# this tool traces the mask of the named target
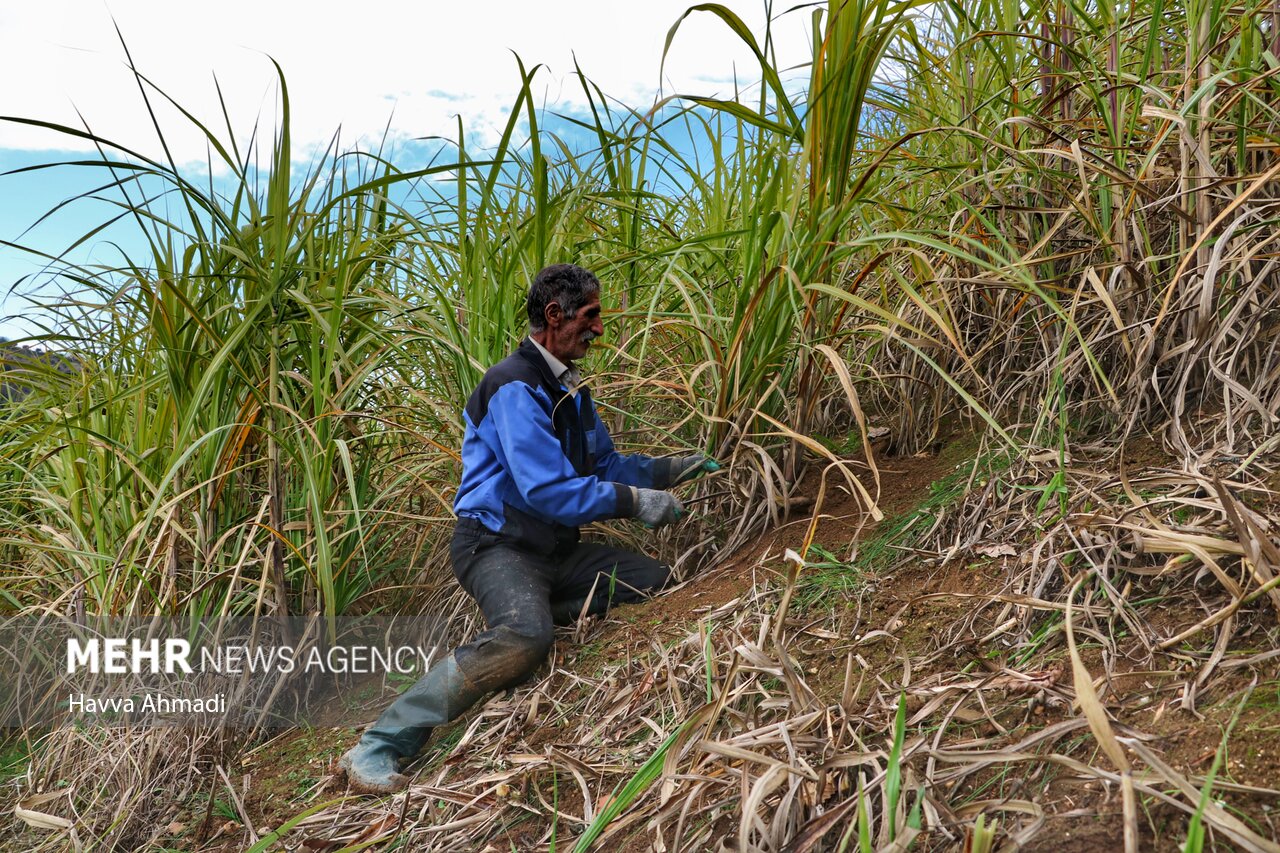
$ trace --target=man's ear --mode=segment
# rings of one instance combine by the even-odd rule
[[[562,307],[557,301],[551,301],[544,307],[544,318],[548,328],[558,327],[564,321],[564,312]]]

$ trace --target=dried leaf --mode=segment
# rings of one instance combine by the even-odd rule
[[[72,821],[62,817],[43,812],[25,808],[21,805],[16,805],[14,809],[15,816],[32,828],[53,831],[65,831],[70,829],[73,825]]]
[[[1091,677],[1080,656],[1074,637],[1072,605],[1075,593],[1084,580],[1077,582],[1068,595],[1065,625],[1070,656],[1072,663],[1074,684],[1077,700],[1095,737],[1103,751],[1117,768],[1123,772],[1130,771],[1130,765],[1115,735],[1106,712],[1094,689]]]

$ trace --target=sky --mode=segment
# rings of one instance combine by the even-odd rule
[[[609,96],[636,108],[650,107],[658,96],[680,94],[730,97],[736,76],[742,84],[758,81],[758,63],[736,35],[712,13],[694,12],[680,25],[660,76],[664,42],[671,27],[692,4],[689,0],[650,0],[643,4],[598,0],[439,2],[432,0],[364,0],[356,3],[325,0],[225,0],[199,4],[184,0],[4,0],[0,14],[0,115],[83,127],[150,157],[162,152],[128,62],[202,121],[222,126],[219,88],[238,137],[244,142],[257,121],[269,132],[277,114],[278,84],[273,59],[285,73],[291,105],[295,152],[323,146],[340,130],[343,147],[433,136],[455,137],[460,115],[471,144],[496,139],[520,85],[516,54],[529,67],[542,64],[534,88],[548,109],[572,109],[585,103],[574,73],[574,61]],[[0,238],[57,254],[102,215],[91,211],[68,210],[32,228],[44,212],[83,189],[89,170],[0,175]],[[68,149],[89,145],[41,128],[0,121],[0,172],[69,158]],[[811,5],[775,7],[774,38],[781,67],[798,66],[808,57]],[[0,316],[39,311],[9,293],[16,280],[28,291],[39,262],[0,244]],[[206,147],[181,119],[162,111],[158,117],[177,161],[204,163]],[[763,34],[766,11],[763,0],[724,0],[758,36]],[[111,247],[90,242],[76,251],[87,260],[112,254]],[[15,337],[23,326],[20,318],[0,319],[0,336]]]

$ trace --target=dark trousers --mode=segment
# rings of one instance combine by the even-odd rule
[[[400,755],[409,757],[419,751],[431,728],[454,719],[487,693],[521,683],[543,662],[552,644],[554,626],[572,623],[585,608],[587,614],[601,614],[614,604],[640,600],[663,586],[669,578],[670,568],[649,557],[595,543],[565,543],[546,556],[515,548],[473,520],[459,519],[450,547],[454,573],[462,587],[477,601],[488,628],[437,663],[387,709],[363,738],[392,745]]]
[[[565,543],[546,557],[512,547],[475,520],[460,519],[449,548],[454,575],[480,607],[489,629],[453,652],[464,675],[486,690],[495,690],[523,682],[548,655],[555,625],[569,625],[585,609],[591,616],[608,610],[609,606],[644,598],[664,585],[672,571],[653,558],[591,542]]]

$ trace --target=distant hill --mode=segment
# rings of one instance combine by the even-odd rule
[[[51,368],[64,375],[75,373],[77,362],[73,357],[24,346],[0,338],[0,401],[14,402],[24,399],[38,387],[47,385],[48,370]]]

